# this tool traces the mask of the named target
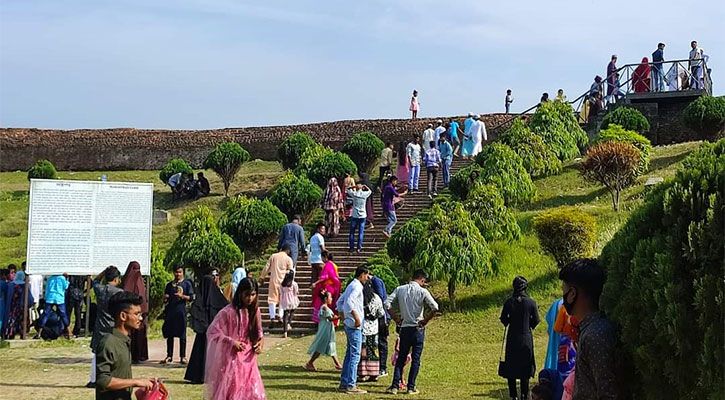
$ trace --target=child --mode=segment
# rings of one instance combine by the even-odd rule
[[[339,371],[343,369],[337,357],[336,350],[335,334],[333,322],[339,319],[339,316],[334,314],[331,309],[333,299],[331,294],[323,290],[319,295],[323,302],[319,312],[320,321],[318,326],[318,330],[315,339],[309,348],[308,353],[311,357],[307,364],[303,367],[308,371],[317,371],[312,363],[322,354],[331,356],[335,364],[335,368]]]
[[[391,358],[391,362],[393,366],[395,365],[398,357],[399,357],[400,345],[400,333],[401,329],[399,325],[396,328],[396,332],[398,335],[395,342],[395,350]],[[404,369],[401,373],[401,380],[399,388],[401,390],[405,390],[407,386],[403,377],[404,375]],[[407,365],[411,362],[412,358],[410,354],[407,354],[405,365]]]
[[[287,338],[288,333],[291,329],[291,323],[294,312],[299,305],[300,302],[298,297],[299,291],[298,285],[294,279],[294,270],[288,270],[282,282],[280,290],[280,314],[282,315],[283,325],[283,337]]]

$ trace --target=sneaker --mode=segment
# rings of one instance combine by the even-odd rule
[[[428,198],[432,200],[433,196],[430,194],[428,194]]]
[[[439,193],[435,192],[434,191],[433,196],[438,196],[438,194]]]
[[[386,231],[384,230],[382,231],[383,235],[387,238],[390,238],[391,235]]]
[[[398,394],[398,388],[391,386],[392,387],[388,387],[385,392],[388,394],[392,394],[394,395]]]
[[[416,395],[420,393],[420,391],[415,388],[409,388],[406,393],[408,395]]]
[[[349,252],[351,253],[355,251],[354,250],[353,248],[349,248],[348,251]]]
[[[362,250],[362,248],[359,248],[355,251],[358,253],[360,253]]]
[[[91,382],[89,381],[85,386],[86,388],[93,389],[96,387],[96,383],[95,382]]]
[[[365,394],[368,392],[366,391],[361,389],[356,386],[352,387],[350,387],[345,390],[345,393],[348,394]]]
[[[379,377],[383,377],[388,376],[388,374],[386,370],[381,370],[379,376]]]

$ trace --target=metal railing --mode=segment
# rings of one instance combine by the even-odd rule
[[[592,84],[589,89],[573,100],[567,102],[574,108],[575,113],[579,113],[585,101],[589,100],[593,96],[595,86],[603,103],[612,104],[626,100],[627,96],[658,92],[672,92],[692,90],[698,90],[708,94],[712,94],[712,82],[709,70],[707,66],[708,56],[704,55],[698,60],[681,59],[654,63],[645,63],[628,64],[618,68],[597,85]],[[514,120],[523,116],[540,106],[541,102],[518,114],[514,114],[508,119],[490,129],[491,132],[497,132],[511,124]],[[606,94],[611,84],[610,96]],[[645,74],[648,68],[650,73]]]

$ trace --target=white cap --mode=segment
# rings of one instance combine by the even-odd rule
[[[475,119],[479,119],[480,117],[480,115],[478,114],[476,114],[472,117]]]
[[[443,122],[440,118],[439,120],[438,118],[437,123],[439,123],[439,124]]]
[[[468,117],[472,117],[474,114],[471,112],[469,112],[468,115]]]

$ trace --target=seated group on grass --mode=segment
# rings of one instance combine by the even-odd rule
[[[194,179],[193,173],[184,173],[180,172],[171,176],[167,183],[171,187],[173,198],[178,200],[185,198],[194,200],[201,197],[208,196],[210,192],[210,185],[208,180],[204,176],[202,172],[198,172],[197,179]]]

